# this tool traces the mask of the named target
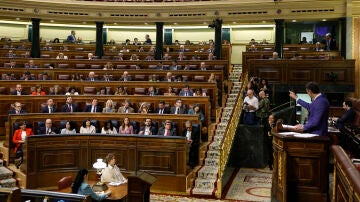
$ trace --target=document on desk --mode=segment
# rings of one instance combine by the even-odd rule
[[[127,180],[123,180],[125,181],[115,182],[111,182],[110,181],[109,186],[119,186],[119,185],[127,183]]]
[[[317,134],[304,133],[292,132],[281,132],[278,134],[285,135],[294,135],[292,136],[297,137],[308,138],[318,136]]]

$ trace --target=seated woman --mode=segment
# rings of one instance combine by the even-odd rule
[[[49,94],[52,95],[63,95],[62,90],[61,92],[61,87],[58,85],[54,85],[54,86],[50,88],[50,90]]]
[[[172,87],[170,85],[167,90],[168,91],[164,93],[164,96],[175,96],[176,95]]]
[[[47,94],[43,91],[41,86],[40,85],[36,85],[35,88],[35,89],[31,94],[31,95],[38,96],[43,96]]]
[[[141,104],[139,108],[138,113],[143,114],[148,114],[149,113],[149,109],[150,107],[148,103],[145,102],[141,103]]]
[[[96,133],[96,129],[95,126],[93,126],[90,120],[91,119],[85,119],[83,122],[82,126],[80,128],[80,133],[83,134],[92,134]]]
[[[62,129],[60,133],[61,134],[76,134],[76,130],[75,130],[73,121],[68,120],[67,122],[66,120],[65,128]]]
[[[98,90],[97,95],[107,95],[106,91],[106,87],[101,87],[99,91]]]
[[[12,141],[15,145],[14,151],[16,155],[16,157],[15,164],[18,169],[23,160],[23,151],[22,147],[25,142],[26,138],[27,137],[33,135],[35,135],[34,134],[31,128],[27,128],[26,126],[27,122],[25,121],[23,121],[19,123],[20,129],[15,130]]]
[[[90,195],[92,199],[99,201],[101,201],[107,198],[111,193],[111,191],[108,191],[102,194],[99,194],[95,193],[87,182],[88,178],[88,170],[86,169],[82,169],[80,170],[79,170],[75,179],[71,186],[72,190],[72,192],[70,193],[85,195]]]
[[[134,61],[139,60],[137,55],[136,54],[132,54],[130,58],[131,61]]]
[[[109,113],[116,112],[116,110],[112,100],[110,99],[106,101],[105,106],[106,107],[104,107],[102,112],[105,113]]]
[[[128,95],[126,90],[123,86],[119,86],[116,90],[115,88],[115,92],[114,95]]]
[[[208,80],[209,83],[217,83],[216,78],[214,73],[211,73]]]
[[[101,134],[118,134],[117,130],[116,129],[113,125],[111,121],[112,120],[105,120],[104,122],[104,126],[102,127]]]
[[[65,93],[65,95],[71,95],[69,96],[78,95],[80,94],[78,93],[76,88],[74,87],[69,87],[68,92]]]
[[[205,91],[204,93],[201,88],[197,88],[194,93],[193,96],[198,96],[199,97],[203,96],[207,96]]]
[[[128,117],[125,117],[120,127],[119,128],[119,134],[134,134],[133,126],[130,123],[130,121]]]
[[[122,174],[116,164],[115,154],[110,153],[106,156],[105,161],[107,163],[107,167],[106,167],[102,170],[101,181],[102,182],[109,182],[126,183],[127,181],[127,180]]]
[[[195,114],[199,115],[201,123],[202,122],[204,121],[204,115],[199,105],[198,104],[194,104],[193,108],[189,109],[188,114]]]

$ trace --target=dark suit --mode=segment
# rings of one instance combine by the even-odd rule
[[[331,40],[326,40],[323,42],[325,45],[325,46],[324,50],[326,51],[337,50],[336,41],[333,39],[329,39]]]
[[[75,43],[76,41],[76,37],[74,35],[70,35],[67,37],[67,41],[70,42]]]
[[[71,112],[71,109],[68,104],[66,104],[62,106],[62,112]],[[78,108],[77,105],[73,104],[71,104],[72,110],[72,112],[78,112]]]
[[[192,168],[193,167],[198,164],[199,158],[198,159],[199,153],[200,135],[200,127],[198,127],[192,126],[191,133],[191,139],[192,141],[190,145],[189,152],[189,164]],[[182,137],[186,137],[187,133],[187,129],[185,128],[182,133]]]
[[[182,67],[178,65],[174,65],[176,66],[172,66],[171,65],[170,70],[182,70]]]
[[[352,108],[348,109],[350,110],[346,110],[344,114],[337,120],[335,124],[336,128],[341,129],[343,129],[345,123],[349,123],[352,124],[356,114],[355,110]]]
[[[183,106],[179,108],[179,113],[177,114],[187,114],[187,109]],[[175,114],[176,109],[175,105],[174,107],[171,107],[170,114]]]
[[[87,78],[86,81],[92,81],[91,78]],[[93,78],[93,81],[98,81],[98,79],[97,78]]]
[[[164,136],[165,136],[165,128],[163,127],[161,127],[158,131],[157,135]],[[177,136],[177,133],[175,128],[171,128],[170,131],[170,135],[168,136]]]
[[[92,105],[87,105],[84,111],[85,112],[91,112],[92,108]],[[95,107],[95,108],[96,111],[94,112],[99,113],[97,112],[102,112],[102,107],[98,105],[96,106]]]
[[[157,131],[156,127],[152,126],[150,126],[150,130],[151,134],[149,135],[157,135]],[[140,132],[142,131],[143,133],[144,131],[143,135],[145,132],[145,125],[143,125],[140,129],[139,133]]]
[[[153,96],[158,95],[158,92],[156,91],[150,93],[149,91],[147,94],[149,96]]]
[[[322,94],[321,93],[312,103],[308,103],[300,99],[298,99],[297,103],[308,110],[309,114],[307,123],[303,126],[303,131],[307,133],[311,133],[316,134],[323,136],[327,135],[328,131],[328,122],[329,102],[326,96]]]
[[[36,134],[40,135],[47,134],[47,130],[46,127],[41,127],[38,131],[38,133]],[[57,129],[57,128],[52,126],[50,131],[49,132],[50,136],[52,134],[59,134],[58,130]]]
[[[49,108],[50,107],[46,106],[41,109],[41,113],[49,113]],[[57,112],[57,107],[54,105],[52,108],[51,114],[52,113],[53,113]]]
[[[191,90],[187,92],[187,95],[186,94],[186,92],[182,90],[181,92],[180,90],[179,96],[188,96],[193,96],[193,91],[191,91]]]
[[[132,80],[131,76],[127,76],[126,81],[131,81]],[[121,76],[122,77],[118,80],[121,81],[125,81],[125,77]]]
[[[170,114],[170,109],[168,107],[164,107],[163,110],[162,114]],[[159,112],[160,108],[156,108],[154,112],[154,114],[159,114]]]
[[[114,80],[111,76],[110,78],[109,76],[108,81],[113,81]],[[101,81],[106,81],[105,78],[102,78]]]
[[[8,114],[17,114],[15,109],[12,109],[8,111]],[[21,109],[19,114],[26,114],[27,112],[27,111],[22,109],[22,111]]]
[[[22,90],[21,93],[21,95],[28,95],[26,91],[24,90]],[[17,91],[14,91],[10,94],[13,95],[17,95]]]

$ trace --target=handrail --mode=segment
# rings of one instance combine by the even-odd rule
[[[75,201],[73,200],[84,202],[91,201],[91,200],[90,196],[83,195],[70,193],[66,193],[50,191],[37,190],[31,189],[21,189],[21,193],[22,197],[42,197],[59,198],[67,200],[70,200]]]
[[[230,152],[234,137],[235,137],[236,131],[242,111],[242,105],[243,101],[241,98],[241,93],[239,93],[237,97],[237,101],[235,106],[231,114],[231,118],[227,127],[225,131],[224,139],[222,140],[220,149],[219,150],[220,155],[219,156],[219,162],[217,188],[216,193],[215,193],[217,198],[221,198],[222,192],[222,177],[224,173],[226,165],[227,164]],[[242,92],[243,89],[246,85],[245,81],[247,77],[248,73],[245,73],[243,77],[242,77],[244,81],[243,81],[240,92]]]

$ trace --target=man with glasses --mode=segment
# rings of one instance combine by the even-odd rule
[[[12,104],[12,108],[13,109],[9,110],[8,114],[23,114],[27,113],[27,111],[23,109],[22,108],[22,104],[19,102],[14,102],[16,103]]]
[[[17,84],[16,87],[15,91],[12,92],[11,95],[27,95],[27,92],[23,89],[21,84]]]
[[[170,113],[171,114],[187,114],[187,110],[185,106],[182,104],[182,100],[179,98],[178,100],[177,98],[175,105],[171,108]]]
[[[50,119],[46,119],[45,123],[45,127],[41,127],[38,132],[38,134],[42,135],[44,134],[46,135],[57,134],[58,132],[57,128],[53,126],[52,120]]]
[[[157,135],[164,136],[177,136],[177,134],[176,129],[172,126],[172,122],[170,120],[166,120],[163,127],[160,128],[157,134]]]

